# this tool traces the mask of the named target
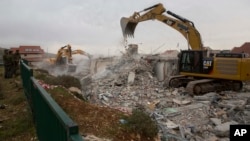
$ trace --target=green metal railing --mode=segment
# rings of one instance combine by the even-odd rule
[[[83,141],[82,137],[79,134],[79,130],[78,125],[69,118],[69,117],[53,99],[38,82],[33,76],[33,69],[30,68],[25,61],[26,60],[22,60],[20,64],[21,71],[21,75],[24,91],[25,94],[31,109],[36,128],[37,134],[39,141]]]

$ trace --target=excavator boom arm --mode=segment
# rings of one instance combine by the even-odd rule
[[[179,32],[185,37],[189,44],[193,51],[194,50],[201,50],[203,46],[200,34],[192,22],[178,15],[177,15],[170,11],[167,11],[168,14],[172,16],[172,17],[169,16],[165,14],[162,13],[166,12],[166,10],[161,3],[156,5],[152,6],[143,10],[144,11],[136,12],[133,15],[128,18],[124,17],[122,17],[120,22],[124,38],[132,36],[134,36],[134,32],[136,27],[138,23],[149,20],[153,20],[155,19],[162,22],[171,27]],[[145,13],[141,14],[139,14],[143,12]]]
[[[174,19],[166,16],[164,15],[157,15],[156,18],[158,20],[173,28],[179,32],[185,37],[189,44],[193,51],[194,50],[201,50],[203,45],[202,46],[202,42],[200,34],[191,24],[183,24],[183,22]]]
[[[84,55],[88,57],[90,59],[93,57],[88,53],[82,50],[78,49],[77,50],[73,50],[72,53],[72,55],[77,54]]]

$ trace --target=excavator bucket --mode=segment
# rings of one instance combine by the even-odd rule
[[[136,27],[138,23],[138,22],[133,21],[131,18],[122,17],[120,21],[121,26],[123,34],[123,35],[125,38],[128,37],[134,37],[134,32]]]

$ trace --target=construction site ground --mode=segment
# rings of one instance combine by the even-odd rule
[[[186,93],[185,88],[165,88],[163,82],[158,81],[153,72],[153,68],[145,60],[129,58],[125,57],[109,66],[99,74],[80,79],[83,85],[80,96],[65,87],[53,85],[49,85],[45,82],[41,81],[41,85],[48,91],[55,100],[65,111],[79,126],[81,134],[85,140],[94,141],[142,141],[151,140],[155,141],[159,140],[166,141],[164,140],[183,141],[187,140],[196,141],[217,141],[229,141],[229,125],[238,124],[250,124],[250,87],[249,83],[244,83],[243,89],[238,92],[231,91],[211,92],[203,95],[195,96],[191,96]],[[12,125],[16,119],[17,115],[28,115],[27,120],[31,117],[28,106],[22,91],[15,86],[16,82],[15,79],[4,79],[1,74],[1,88],[3,94],[0,103],[4,107],[0,109],[0,136],[6,140],[17,140],[21,138],[28,141],[32,140],[36,140],[34,129],[32,124],[28,124],[26,128],[21,132],[13,133],[12,137],[5,132],[23,125],[16,124]],[[153,120],[157,122],[159,130],[158,134],[154,139],[150,139],[142,135],[127,132],[122,128],[124,115],[130,115],[133,108],[139,108],[146,112]],[[23,97],[17,102],[11,103],[13,97],[19,96]],[[27,123],[33,123],[29,120],[24,122]]]
[[[147,138],[138,135],[125,132],[121,127],[119,120],[124,117],[125,114],[118,110],[113,109],[106,107],[99,106],[82,100],[78,98],[71,93],[63,87],[59,86],[52,89],[46,89],[52,96],[55,100],[72,119],[79,125],[80,133],[84,138],[85,141],[104,141],[115,140],[119,141],[138,140],[148,140]],[[37,139],[33,122],[28,103],[21,87],[20,83],[20,77],[8,79],[3,79],[3,67],[0,68],[1,72],[0,83],[1,88],[0,109],[0,141],[36,141]]]
[[[81,100],[74,98],[70,99],[63,96],[59,93],[54,97],[58,102],[72,117],[80,126],[81,133],[92,133],[88,131],[94,130],[94,135],[101,138],[105,138],[112,140],[147,140],[145,137],[134,134],[130,134],[126,133],[119,127],[123,118],[121,115],[127,114],[131,114],[132,109],[138,108],[146,112],[158,125],[159,133],[155,140],[167,141],[165,140],[182,141],[189,140],[193,141],[216,140],[225,141],[229,140],[229,126],[236,124],[250,124],[250,87],[249,83],[244,83],[243,89],[237,92],[231,91],[210,92],[203,95],[197,95],[193,96],[189,95],[183,87],[177,88],[169,88],[164,85],[164,81],[159,81],[156,77],[154,70],[154,65],[148,63],[148,61],[140,57],[134,57],[123,56],[110,63],[105,62],[106,59],[98,58],[101,63],[100,66],[105,69],[98,72],[89,77],[82,77],[82,92],[81,94],[88,103],[81,102]],[[175,68],[170,66],[165,74],[171,75]],[[78,105],[82,105],[86,107],[92,106],[91,111]],[[84,121],[86,114],[92,116],[87,116],[88,120],[85,124]],[[106,69],[102,64],[104,61],[106,65]],[[167,60],[166,63],[173,64]],[[109,119],[113,119],[111,123]],[[48,89],[50,91],[50,85]],[[85,135],[87,139],[89,137]]]

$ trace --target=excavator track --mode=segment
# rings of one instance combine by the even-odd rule
[[[186,87],[186,91],[191,95],[199,95],[210,92],[217,92],[229,90],[237,91],[241,90],[243,85],[241,81],[232,81],[216,79],[199,79],[201,80],[197,80],[191,81],[189,82]]]
[[[177,76],[172,76],[168,78],[166,82],[165,81],[166,86],[171,87],[172,87],[176,88],[180,86],[182,84],[180,82],[182,78],[186,78],[185,77],[184,75],[175,75]]]
[[[208,92],[212,90],[212,91],[214,90],[210,88],[213,88],[208,86],[210,85],[204,85],[215,80],[211,79],[202,79],[200,80],[191,81],[187,84],[186,89],[186,91],[191,95],[197,95]]]
[[[173,76],[168,79],[168,81],[166,81],[168,87],[176,88],[180,87],[184,87],[186,88],[186,92],[191,95],[201,95],[210,92],[217,92],[230,90],[234,91],[238,91],[241,90],[243,85],[241,81],[237,81],[218,79],[208,79],[190,78],[189,77],[182,75],[176,75],[178,76]]]

